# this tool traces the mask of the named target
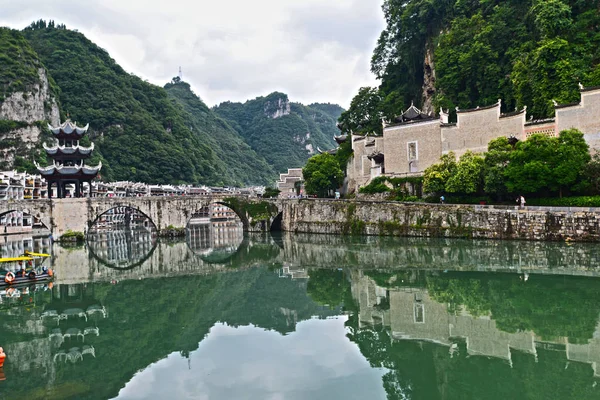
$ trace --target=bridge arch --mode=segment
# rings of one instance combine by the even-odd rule
[[[88,234],[94,227],[99,228],[98,224],[113,222],[113,224],[118,226],[120,221],[122,221],[124,226],[128,225],[139,216],[145,219],[144,227],[151,228],[155,230],[159,230],[152,218],[137,208],[127,205],[116,205],[96,216],[94,220],[88,221]],[[108,216],[111,216],[112,221],[108,221]],[[103,221],[104,217],[107,220]]]

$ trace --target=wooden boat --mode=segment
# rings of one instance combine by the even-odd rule
[[[35,259],[46,258],[51,255],[43,253],[37,253],[26,251],[23,256],[15,257],[0,258],[0,288],[10,286],[48,281],[52,280],[54,274],[52,270],[44,266],[40,268],[36,268],[33,263]]]

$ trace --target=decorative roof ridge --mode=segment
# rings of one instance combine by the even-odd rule
[[[600,85],[585,87],[580,83],[579,84],[579,88],[580,92],[588,92],[593,91],[600,90]]]
[[[494,104],[482,107],[478,106],[474,108],[469,109],[461,110],[457,106],[455,109],[457,113],[466,113],[478,111],[491,109],[496,107],[501,106],[501,99],[497,99],[499,100]]]
[[[523,106],[525,107],[521,110],[516,110],[512,112],[504,113],[500,115],[500,118],[506,118],[519,115],[525,113],[527,109],[527,106]]]
[[[48,147],[46,143],[44,142],[42,147],[46,150],[54,151],[58,150],[71,149],[82,151],[93,151],[95,146],[93,142],[92,141],[91,146],[87,147],[79,145],[73,146],[64,146],[56,145],[52,147]]]
[[[540,125],[541,124],[553,123],[555,122],[555,118],[545,118],[547,119],[531,120],[529,121],[524,124],[524,126]]]
[[[581,103],[580,101],[569,103],[560,104],[554,100],[552,100],[555,109],[557,109],[571,107],[580,105]]]
[[[438,118],[432,115],[427,118],[418,120],[411,120],[390,124],[386,124],[384,128],[385,129],[393,127],[402,126],[404,125],[417,124],[434,121],[438,120]]]

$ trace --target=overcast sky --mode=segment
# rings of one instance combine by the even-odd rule
[[[377,39],[384,26],[381,8],[382,0],[213,0],[207,1],[165,0],[0,0],[0,25],[21,29],[40,18],[66,24],[68,28],[78,30],[107,51],[125,70],[161,86],[178,73],[178,67],[182,67],[184,80],[190,83],[197,94],[211,106],[226,100],[242,101],[278,90],[287,93],[291,100],[305,103],[318,102],[332,102],[347,107],[359,87],[377,84],[369,69],[369,61]]]

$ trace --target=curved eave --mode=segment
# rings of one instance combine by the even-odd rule
[[[57,136],[62,134],[66,136],[70,136],[70,135],[74,134],[78,136],[83,136],[87,131],[89,127],[89,124],[83,127],[79,127],[75,124],[68,120],[64,122],[64,123],[57,127],[52,127],[49,123],[48,126],[49,130],[51,131],[53,135]]]
[[[90,147],[76,146],[72,147],[60,146],[48,147],[44,142],[43,146],[46,151],[48,155],[65,155],[69,156],[73,155],[90,156],[94,148],[94,143]]]

